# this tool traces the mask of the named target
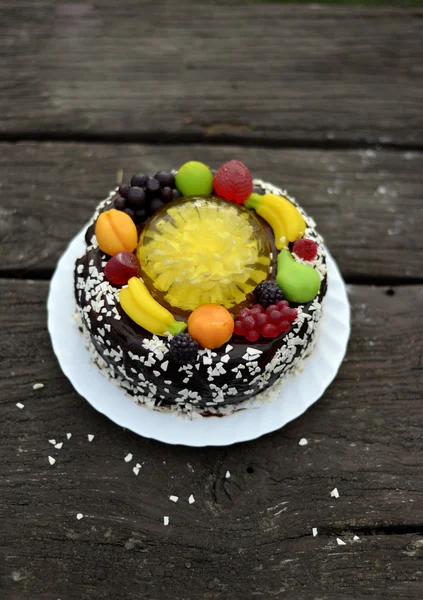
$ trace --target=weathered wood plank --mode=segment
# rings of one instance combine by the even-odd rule
[[[254,441],[226,448],[194,449],[168,446],[137,437],[109,422],[73,391],[54,360],[45,326],[45,300],[48,283],[4,280],[0,281],[0,402],[2,407],[0,469],[0,552],[3,556],[3,584],[7,599],[43,598],[139,598],[187,600],[203,598],[244,600],[247,589],[257,598],[349,598],[420,599],[423,586],[420,565],[423,549],[423,441],[421,433],[422,346],[423,325],[419,314],[423,299],[423,286],[399,287],[389,296],[384,289],[352,285],[353,331],[348,357],[332,387],[312,409],[284,429]],[[137,478],[131,470],[135,460],[144,463]],[[62,450],[55,450],[48,440],[65,441]],[[329,497],[334,486],[341,492],[339,500]],[[33,392],[33,382],[43,381],[45,388]],[[131,464],[122,460],[129,451],[135,456]],[[53,468],[47,463],[48,454],[58,459]],[[170,493],[181,497],[176,505],[168,500]],[[170,527],[163,527],[163,515],[170,515]],[[191,492],[197,499],[194,505],[186,503]],[[319,537],[312,538],[311,527],[318,527]],[[298,440],[307,437],[309,445],[300,447]],[[87,433],[96,435],[92,444],[87,441]],[[25,404],[23,411],[14,406],[17,401]],[[85,515],[79,522],[75,517],[79,511]],[[348,545],[337,546],[337,536]]]
[[[6,135],[124,135],[153,137],[160,141],[160,135],[245,138],[273,140],[283,142],[299,140],[423,144],[423,83],[421,75],[423,22],[421,10],[369,9],[361,7],[295,6],[239,1],[218,3],[165,0],[127,0],[118,3],[108,0],[97,3],[65,3],[59,0],[37,0],[32,2],[3,2],[0,24],[0,78],[3,82],[3,92],[0,96],[0,132]]]
[[[422,278],[423,240],[421,233],[423,222],[423,182],[421,176],[423,169],[423,153],[384,151],[355,151],[341,152],[294,150],[272,150],[219,146],[186,146],[23,143],[0,145],[0,192],[2,200],[2,216],[0,220],[1,272],[10,274],[23,273],[29,276],[36,271],[50,272],[70,239],[90,217],[95,206],[115,184],[117,171],[123,167],[127,178],[141,170],[154,174],[158,169],[174,167],[194,158],[216,166],[232,158],[243,160],[254,173],[287,189],[311,212],[346,278],[355,281],[361,278],[371,281],[378,278]]]

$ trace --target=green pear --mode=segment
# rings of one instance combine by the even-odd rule
[[[290,251],[287,248],[279,252],[276,282],[283,292],[286,299],[291,302],[300,303],[308,302],[315,298],[320,288],[321,282],[319,273],[314,269],[311,266],[296,262]]]

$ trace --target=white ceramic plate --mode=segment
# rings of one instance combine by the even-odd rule
[[[206,418],[188,419],[170,411],[155,411],[136,404],[123,390],[104,377],[93,362],[85,346],[83,337],[72,318],[76,308],[73,289],[73,274],[75,261],[85,250],[84,237],[85,227],[71,242],[59,262],[51,283],[48,301],[48,326],[54,350],[63,371],[78,392],[96,409],[118,424],[140,435],[167,443],[192,446],[225,445],[253,439],[278,429],[299,416],[318,400],[335,377],[345,355],[350,331],[350,310],[345,286],[334,259],[328,253],[328,289],[323,305],[323,315],[316,345],[311,355],[304,362],[304,371],[286,378],[275,401],[265,402],[259,406],[239,411],[221,418]]]

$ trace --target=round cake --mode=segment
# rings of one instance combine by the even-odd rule
[[[128,184],[122,184],[99,204],[85,235],[86,249],[75,265],[75,292],[78,320],[89,350],[100,370],[128,392],[135,401],[150,408],[171,408],[204,415],[223,414],[274,386],[301,366],[302,361],[312,350],[321,316],[327,281],[325,249],[313,221],[286,191],[251,176],[246,166],[234,159],[214,171],[199,162],[191,161],[171,172],[160,171],[153,176],[135,174]]]

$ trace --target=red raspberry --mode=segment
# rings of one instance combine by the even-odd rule
[[[262,331],[263,327],[270,321],[268,321],[268,317],[266,314],[262,313],[263,314],[258,315],[256,319],[256,325],[259,330]]]
[[[263,327],[262,333],[263,337],[269,338],[273,338],[277,336],[279,333],[279,327],[274,324],[269,323]]]
[[[216,193],[220,196],[228,200],[232,200],[239,204],[243,204],[251,194],[253,189],[252,177],[246,166],[240,161],[233,160],[226,163],[219,168],[213,180],[213,186]]]
[[[241,321],[237,320],[234,325],[234,333],[238,335],[243,336],[245,335],[245,331]]]
[[[257,330],[253,329],[249,329],[246,333],[245,336],[250,342],[254,342],[258,340],[260,336],[260,334]]]
[[[300,258],[307,261],[312,261],[316,257],[318,248],[316,242],[312,240],[308,239],[296,239],[293,245],[292,252],[296,254]]]
[[[251,316],[247,316],[242,319],[242,323],[243,327],[245,330],[249,330],[254,329],[255,325],[255,319]]]

